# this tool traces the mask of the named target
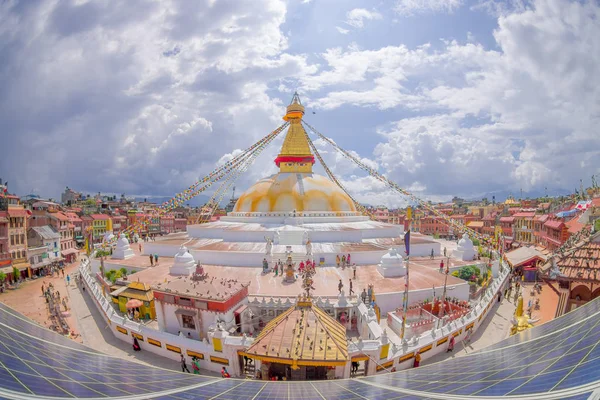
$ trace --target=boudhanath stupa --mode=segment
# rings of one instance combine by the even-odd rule
[[[353,200],[335,183],[329,179],[313,172],[315,162],[302,121],[305,109],[296,93],[283,119],[289,122],[289,127],[279,154],[275,160],[279,173],[262,179],[248,189],[240,196],[233,210],[218,221],[187,226],[187,234],[173,234],[162,240],[145,244],[144,252],[169,257],[175,256],[183,244],[194,258],[204,264],[243,267],[261,267],[265,258],[269,263],[285,259],[290,252],[295,262],[309,258],[322,265],[336,265],[336,255],[351,254],[351,262],[360,265],[377,265],[390,248],[396,248],[399,254],[404,254],[403,227],[373,220],[359,212]],[[432,249],[436,254],[440,254],[440,243],[422,235],[411,247],[411,255],[429,255]]]

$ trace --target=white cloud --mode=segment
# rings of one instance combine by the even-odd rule
[[[531,4],[529,0],[479,0],[477,4],[475,4],[470,8],[473,10],[481,10],[485,11],[489,14],[496,17],[508,15],[512,13],[521,13],[525,11],[530,4]]]
[[[421,182],[429,194],[453,194],[483,193],[499,187],[532,190],[545,187],[570,188],[573,181],[599,173],[600,142],[597,138],[597,127],[600,122],[600,88],[592,83],[600,78],[600,9],[596,4],[554,0],[539,0],[531,9],[500,17],[494,34],[499,50],[487,50],[470,36],[468,44],[444,40],[442,49],[434,50],[427,46],[412,50],[400,45],[371,50],[330,49],[321,56],[327,64],[320,73],[302,78],[305,86],[322,94],[325,88],[334,88],[313,99],[312,106],[327,109],[352,106],[404,109],[411,116],[379,130],[383,139],[373,154],[384,172],[403,185]]]
[[[366,9],[362,8],[353,9],[347,13],[347,18],[345,22],[349,25],[355,28],[364,28],[364,20],[378,20],[382,19],[382,15],[374,9],[370,11]]]
[[[12,2],[2,2],[0,12],[5,22],[0,29],[0,76],[5,83],[0,94],[0,115],[5,131],[13,133],[3,138],[3,145],[11,149],[11,156],[0,159],[0,170],[7,170],[26,153],[30,160],[15,177],[12,189],[24,192],[35,186],[44,194],[57,195],[60,188],[68,185],[80,190],[137,193],[171,194],[184,188],[211,170],[221,155],[237,147],[246,147],[280,124],[283,104],[267,95],[267,82],[307,75],[317,70],[308,64],[304,55],[286,53],[287,39],[280,29],[286,14],[285,2],[275,0],[264,0],[243,5],[231,0],[215,3],[166,1],[161,3],[127,2],[118,5],[108,2],[46,2],[18,7]],[[49,168],[64,160],[60,168]]]
[[[451,12],[463,6],[464,0],[398,0],[394,8],[395,11],[402,16],[409,16],[431,12]]]
[[[597,4],[551,0],[522,3],[514,1],[500,11],[492,49],[478,43],[485,34],[468,35],[466,30],[451,37],[467,38],[466,42],[451,40],[411,48],[396,41],[384,46],[358,37],[349,47],[302,47],[303,53],[290,51],[289,25],[285,1],[267,0],[245,4],[233,0],[194,2],[82,2],[0,3],[0,56],[1,60],[0,120],[3,124],[2,147],[9,149],[0,160],[0,171],[9,171],[12,189],[24,194],[33,187],[53,196],[65,185],[81,190],[168,195],[183,189],[224,161],[277,127],[291,91],[299,88],[304,102],[313,110],[322,109],[365,116],[360,139],[349,146],[362,161],[406,187],[431,200],[508,188],[513,190],[545,187],[573,188],[573,182],[600,173],[597,127],[600,123],[600,86],[593,84],[600,79],[600,10]],[[360,201],[398,205],[402,200],[323,143],[315,141],[327,163]],[[276,170],[273,162],[282,138],[278,139],[237,184],[240,189]],[[404,2],[405,14],[456,10],[463,2]],[[383,18],[377,11],[356,8],[348,13],[349,26],[360,29],[370,20]]]
[[[350,31],[350,30],[342,28],[343,27],[336,26],[336,30],[341,34],[345,34],[344,35],[349,33]]]

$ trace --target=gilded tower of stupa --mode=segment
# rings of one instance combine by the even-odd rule
[[[358,215],[354,202],[344,191],[328,178],[313,173],[313,166],[315,162],[302,121],[305,109],[297,93],[295,93],[283,119],[290,123],[289,127],[280,151],[275,161],[279,169],[279,173],[261,180],[254,185],[241,195],[234,208],[233,213],[255,213],[300,212],[337,214],[342,213],[352,213]]]
[[[287,108],[286,113],[283,119],[291,123],[290,125],[279,155],[274,161],[280,169],[280,172],[308,173],[312,173],[312,167],[315,161],[308,142],[306,138],[306,133],[301,123],[304,112],[304,107],[301,103],[298,94],[295,93],[291,103]]]

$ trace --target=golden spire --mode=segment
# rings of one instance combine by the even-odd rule
[[[282,118],[286,121],[291,122],[280,152],[275,161],[281,172],[312,173],[312,166],[315,161],[308,142],[305,131],[301,123],[304,112],[304,107],[301,103],[298,93],[295,92],[291,102],[286,111],[286,115]]]

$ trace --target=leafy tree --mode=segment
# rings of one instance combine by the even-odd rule
[[[20,272],[18,268],[17,267],[13,267],[13,279],[16,283],[17,282],[20,276]]]
[[[475,238],[472,241],[474,246],[479,246],[480,244],[480,243],[479,239]]]
[[[458,272],[458,277],[461,279],[469,281],[474,277],[477,279],[480,275],[480,271],[477,267],[473,265],[468,265],[470,266],[465,266],[459,269]]]
[[[121,272],[121,276],[125,277],[126,276],[128,275],[128,272],[126,268],[125,267],[121,267],[119,271]]]
[[[5,273],[1,271],[0,272],[0,284],[4,283],[4,281],[5,281],[7,277],[6,273]]]

